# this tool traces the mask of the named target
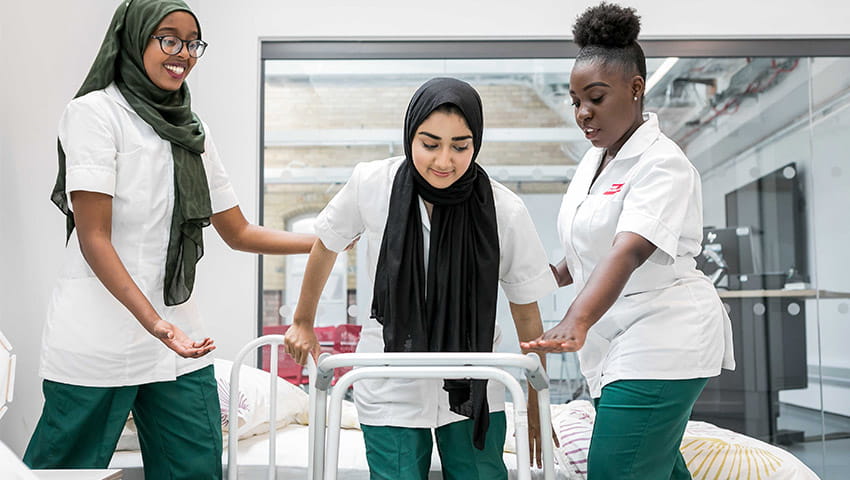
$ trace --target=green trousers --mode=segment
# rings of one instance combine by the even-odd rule
[[[707,378],[682,380],[627,380],[617,381],[603,387],[601,397],[595,400],[596,416],[588,457],[588,480],[683,480],[692,478],[679,449],[687,422],[695,402],[705,386]]]
[[[483,450],[476,449],[472,442],[473,420],[465,420],[445,425],[433,430],[441,460],[443,477],[447,480],[507,480],[507,471],[502,458],[506,432],[505,412],[492,412]],[[415,428],[362,425],[371,480],[426,480],[429,474],[433,444],[431,428]]]
[[[131,409],[140,440],[146,480],[208,479],[222,479],[222,439],[218,393],[212,365],[202,369],[179,377],[173,381],[118,387],[81,387],[44,380],[43,387],[45,402],[43,411],[24,456],[24,463],[33,468],[79,468],[102,469],[107,467]]]

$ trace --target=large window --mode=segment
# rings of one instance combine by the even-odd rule
[[[733,321],[738,369],[712,380],[695,408],[694,417],[787,447],[825,478],[843,478],[850,450],[850,356],[845,346],[850,334],[850,228],[848,176],[850,143],[850,58],[818,56],[847,47],[847,42],[832,41],[644,42],[648,58],[646,110],[659,113],[662,130],[682,147],[703,177],[705,248],[697,262],[716,284]],[[563,256],[555,228],[556,214],[577,162],[589,146],[574,123],[568,92],[574,46],[566,42],[270,42],[263,45],[262,133],[263,215],[264,225],[292,230],[309,229],[312,220],[347,179],[355,163],[403,154],[401,142],[404,111],[414,89],[434,76],[454,76],[470,82],[481,92],[485,111],[485,138],[479,161],[491,175],[523,198],[553,263]],[[318,321],[321,325],[357,324],[368,315],[371,291],[362,243],[339,259],[323,296]],[[259,322],[261,331],[290,323],[306,259],[265,257],[261,266],[263,306]],[[549,356],[556,402],[586,395],[574,355]],[[558,322],[576,293],[567,287],[539,303],[546,326]],[[504,297],[498,312],[503,351],[519,351]]]

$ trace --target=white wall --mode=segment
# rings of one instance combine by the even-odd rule
[[[74,94],[92,61],[111,17],[114,4],[100,1],[55,2],[55,14],[45,15],[46,5],[39,2],[13,2],[4,0],[0,14],[0,57],[5,65],[0,78],[0,232],[0,328],[12,344],[17,355],[17,377],[14,402],[0,424],[0,439],[18,453],[22,452],[40,412],[42,398],[36,372],[45,307],[52,283],[56,275],[64,243],[63,220],[49,199],[56,173],[56,126],[64,105]]]
[[[4,66],[0,88],[0,256],[0,328],[13,344],[19,360],[15,400],[0,424],[0,439],[21,454],[39,416],[41,402],[40,383],[36,375],[45,306],[60,259],[63,239],[63,218],[48,200],[56,169],[55,139],[58,116],[81,82],[103,36],[116,1],[30,2],[0,0],[0,55]],[[590,1],[534,0],[446,1],[415,3],[384,0],[291,2],[276,0],[192,0],[211,48],[193,74],[191,83],[195,108],[211,127],[247,217],[256,220],[258,199],[258,37],[301,37],[523,37],[546,36],[569,37],[571,21]],[[644,19],[644,37],[831,35],[850,35],[850,4],[841,0],[809,0],[802,9],[800,3],[720,1],[710,3],[681,1],[647,0],[624,2],[638,7]],[[204,314],[216,314],[210,328],[224,357],[231,357],[254,333],[257,297],[256,260],[252,256],[227,252],[218,239],[208,232],[208,246],[196,289]],[[787,12],[794,10],[794,22],[788,22]]]

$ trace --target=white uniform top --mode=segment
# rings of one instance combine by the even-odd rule
[[[316,233],[328,248],[340,252],[358,235],[362,234],[368,241],[369,278],[374,282],[375,274],[387,216],[392,187],[396,172],[405,157],[395,158],[357,164],[349,180],[320,214],[315,224]],[[548,263],[548,259],[524,204],[513,192],[491,179],[498,229],[500,253],[499,278],[500,284],[509,301],[520,305],[534,302],[553,291],[556,285]],[[449,411],[448,394],[442,388],[442,380],[379,379],[359,381],[353,388],[360,422],[368,425],[433,428],[468,418]],[[363,326],[356,352],[384,352],[382,326],[371,317]],[[490,411],[504,410],[504,388],[496,382],[488,382],[488,400]],[[423,225],[423,237],[425,253],[429,250],[430,223],[424,204],[420,197],[420,213]],[[498,327],[494,337],[499,338]]]
[[[66,193],[77,191],[99,192],[112,196],[112,243],[129,274],[163,319],[179,327],[192,339],[199,340],[207,336],[193,298],[178,306],[165,307],[163,295],[165,264],[174,199],[173,162],[170,142],[162,139],[132,108],[115,84],[70,101],[59,125],[59,137],[66,155]],[[146,331],[129,311],[114,298],[97,278],[82,255],[75,230],[66,246],[61,273],[50,298],[41,351],[40,374],[45,379],[74,385],[109,387],[171,380],[211,364],[213,359],[208,355],[200,359],[183,359]],[[205,153],[201,155],[208,180],[213,213],[220,212],[239,204],[205,124]]]
[[[604,150],[593,147],[582,159],[564,197],[558,218],[558,229],[567,264],[578,291],[582,289],[595,267],[611,249],[615,235],[620,232],[636,232],[658,248],[645,263],[635,270],[617,301],[588,332],[586,343],[578,353],[582,371],[588,381],[592,397],[600,397],[603,385],[622,379],[684,379],[717,376],[722,368],[734,369],[730,320],[711,282],[696,267],[694,257],[701,251],[702,225],[701,183],[698,173],[677,145],[660,131],[656,114],[646,113],[643,122],[593,183],[593,178],[600,164]]]

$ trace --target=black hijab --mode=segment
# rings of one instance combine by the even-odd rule
[[[380,250],[373,295],[372,314],[383,326],[385,352],[491,352],[493,344],[500,257],[497,224],[492,188],[487,173],[474,161],[481,148],[483,128],[483,110],[479,95],[469,84],[453,78],[435,78],[422,85],[412,97],[406,114],[404,132],[405,159],[394,178],[387,221]],[[474,150],[470,167],[455,183],[444,189],[434,188],[418,173],[413,163],[411,148],[417,128],[438,108],[447,104],[456,107],[463,115],[472,134]],[[482,450],[489,421],[489,408],[486,396],[486,380],[445,380],[444,389],[448,392],[451,411],[474,419],[473,445]],[[433,205],[427,277],[423,257],[423,234],[418,200],[419,196]]]
[[[205,135],[202,124],[192,110],[188,86],[184,82],[178,91],[166,91],[153,84],[145,70],[143,56],[153,31],[166,15],[176,11],[185,11],[195,16],[182,0],[126,0],[119,5],[89,73],[74,98],[105,88],[113,81],[137,114],[156,131],[159,136],[171,143],[174,166],[174,202],[165,269],[164,302],[170,306],[180,304],[188,300],[193,288],[196,264],[203,254],[203,241],[202,228],[210,224],[211,208],[208,183],[200,154],[204,152]],[[58,146],[59,169],[51,199],[66,216],[66,238],[70,237],[75,225],[65,190],[66,182],[65,153],[60,142]]]

